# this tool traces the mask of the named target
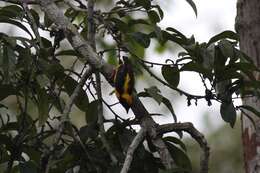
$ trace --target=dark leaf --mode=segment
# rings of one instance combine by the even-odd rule
[[[212,79],[212,74],[210,70],[204,68],[203,65],[196,63],[190,62],[188,63],[183,65],[183,67],[179,70],[184,71],[190,71],[197,72],[202,74],[206,77],[210,79]]]
[[[32,161],[28,161],[24,162],[21,162],[19,163],[20,173],[38,173],[37,169],[37,165]]]
[[[122,151],[126,153],[132,141],[135,136],[135,135],[134,131],[127,129],[122,129],[118,135],[118,138],[121,145],[121,148],[124,150]]]
[[[161,44],[162,45],[164,45],[165,41],[163,37],[162,31],[160,27],[156,25],[154,25],[154,31],[156,36],[158,40]]]
[[[178,36],[183,39],[187,39],[185,35],[184,35],[179,31],[174,28],[170,27],[167,27],[166,30],[169,31],[173,32],[174,33]]]
[[[119,19],[115,18],[110,18],[111,21],[115,23],[115,27],[116,26],[118,30],[122,31],[123,33],[127,32],[129,28],[127,24],[123,21]]]
[[[236,58],[234,54],[234,47],[229,41],[225,40],[221,40],[218,45],[219,45],[220,50],[221,50],[223,55],[227,57],[229,57],[233,59]],[[237,61],[235,60],[237,59],[233,60],[233,61]]]
[[[143,19],[131,19],[130,21],[129,19],[128,25],[131,26],[139,24],[148,25],[150,24],[145,20]]]
[[[159,105],[162,101],[163,99],[163,97],[160,93],[160,90],[155,86],[151,86],[153,87],[147,88],[144,89],[146,93],[147,92]]]
[[[21,23],[15,20],[1,16],[0,17],[0,23],[6,23],[14,25],[18,27],[30,35],[31,38],[33,38],[32,34],[30,32],[27,28],[28,27],[26,27]]]
[[[39,28],[40,22],[40,18],[38,14],[35,10],[31,9],[30,8],[30,12],[33,17],[34,21]]]
[[[189,172],[189,170],[182,168],[175,168],[168,170],[164,170],[160,169],[159,172],[160,173],[184,173]]]
[[[75,102],[74,102],[77,107],[81,110],[85,112],[89,103],[88,97],[85,91],[81,88],[80,89],[78,95],[75,99]],[[71,77],[69,76],[65,76],[65,79],[64,84],[65,90],[68,94],[69,95],[71,96],[73,93],[78,84],[78,82]]]
[[[49,114],[49,106],[48,95],[45,90],[46,89],[42,88],[37,90],[38,100],[38,109],[39,126],[40,126],[44,125],[48,118]]]
[[[161,21],[163,19],[164,15],[163,11],[159,5],[156,5],[153,7],[157,8],[158,11],[160,15]]]
[[[52,48],[52,42],[46,38],[45,37],[41,37],[41,40],[43,44],[44,48]],[[52,52],[51,51],[51,53],[52,53]]]
[[[175,137],[171,136],[166,136],[168,137],[164,137],[163,140],[166,141],[179,145],[185,152],[187,150],[185,144],[179,139]]]
[[[171,102],[165,97],[164,96],[162,101],[169,110],[171,113],[173,117],[175,123],[176,121],[177,123],[177,117],[173,109]]]
[[[16,122],[10,122],[6,124],[2,126],[1,126],[0,130],[1,132],[4,131],[4,132],[7,131],[14,131],[12,130],[18,131],[19,127],[18,123]]]
[[[153,24],[155,24],[159,22],[160,22],[161,19],[160,18],[157,12],[153,10],[149,10],[151,11],[148,11],[148,15],[150,20]]]
[[[161,69],[161,72],[164,78],[172,87],[177,88],[177,87],[179,83],[180,77],[180,73],[178,67],[176,66],[163,65]]]
[[[136,6],[141,6],[145,8],[146,10],[150,9],[151,5],[151,1],[149,0],[134,0],[134,1],[136,4]]]
[[[225,32],[221,32],[221,33],[216,35],[209,40],[207,44],[207,47],[211,44],[216,42],[222,39],[227,39],[225,38],[236,40],[238,41],[239,39],[238,35],[234,32],[232,31],[223,31]]]
[[[140,32],[135,32],[130,34],[135,41],[143,47],[146,48],[148,48],[150,44],[150,39],[148,35]]]
[[[165,41],[171,41],[183,47],[187,44],[187,39],[181,37],[175,34],[170,34],[170,33],[166,31],[162,31],[163,37]]]
[[[158,88],[156,87],[152,87],[148,89],[145,89],[145,92],[142,92],[138,93],[138,97],[152,97],[159,105],[162,102],[170,111],[173,117],[175,122],[177,122],[177,117],[174,111],[171,103],[167,98],[162,96],[159,92]],[[154,94],[154,98],[155,97],[154,99],[152,95],[149,94]]]
[[[194,4],[193,0],[186,0],[192,8],[197,18],[197,9],[195,3]]]
[[[0,95],[0,101],[11,95],[15,95],[19,93],[18,92],[16,88],[15,88],[11,85],[0,85],[0,92],[1,90]]]
[[[88,125],[81,127],[79,131],[79,134],[82,141],[86,141],[89,138],[95,139],[98,135],[99,134],[98,127],[96,124],[88,124]]]
[[[224,121],[229,123],[232,128],[233,128],[236,120],[236,111],[234,107],[233,102],[228,103],[224,102],[223,102],[220,107],[220,110],[221,116]]]
[[[98,108],[99,102],[100,101],[97,100],[93,101],[87,105],[86,109],[85,113],[86,111],[86,120],[87,124],[96,124],[96,123],[98,119]]]
[[[166,142],[167,147],[169,150],[171,155],[175,162],[179,167],[187,170],[187,172],[185,170],[185,173],[187,173],[191,171],[192,168],[190,159],[189,158],[187,155],[187,154],[177,147],[169,142]]]
[[[11,6],[6,6],[0,9],[0,16],[3,16],[8,18],[21,19],[24,13],[22,8],[16,5],[9,5]]]
[[[52,24],[53,22],[50,20],[46,14],[44,14],[44,27],[45,25],[48,29]]]

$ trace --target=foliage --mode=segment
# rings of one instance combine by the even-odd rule
[[[57,143],[53,142],[57,138],[55,125],[61,118],[59,114],[63,114],[67,96],[71,96],[79,84],[79,80],[85,70],[85,64],[81,63],[84,67],[79,73],[74,64],[80,60],[81,55],[70,48],[66,49],[59,46],[64,42],[65,34],[55,26],[45,13],[44,15],[32,5],[14,1],[0,8],[0,23],[10,24],[23,32],[25,36],[18,36],[0,32],[0,90],[1,109],[0,146],[1,155],[0,162],[7,172],[18,172],[25,173],[43,172],[49,168],[48,172],[63,172],[75,170],[79,172],[119,172],[123,163],[128,148],[136,134],[131,125],[137,124],[135,120],[127,120],[113,112],[114,118],[103,122],[112,124],[104,134],[112,151],[107,150],[103,141],[99,134],[100,128],[98,124],[98,99],[96,95],[98,91],[95,79],[90,76],[74,102],[75,106],[86,113],[86,124],[79,129],[74,125],[66,130]],[[154,5],[153,1],[147,0],[118,0],[109,11],[96,10],[94,14],[94,20],[97,39],[98,54],[112,64],[116,64],[122,54],[126,54],[130,58],[137,76],[143,71],[147,72],[158,81],[186,97],[189,106],[192,100],[196,102],[202,99],[206,100],[209,106],[215,101],[221,102],[220,114],[222,118],[233,127],[236,121],[237,111],[241,109],[249,111],[259,116],[259,112],[249,106],[235,106],[232,101],[239,97],[259,96],[259,90],[260,82],[255,79],[254,74],[260,71],[246,55],[237,48],[238,40],[236,33],[229,31],[225,31],[213,37],[206,43],[198,43],[193,36],[189,38],[173,27],[161,28],[158,24],[163,18],[164,14],[159,5]],[[190,172],[192,168],[185,146],[181,141],[181,135],[178,131],[180,138],[165,137],[164,140],[177,166],[174,170],[166,171],[161,161],[154,153],[154,146],[141,144],[135,153],[130,172]],[[62,6],[68,19],[75,25],[82,36],[87,39],[89,19],[86,10],[86,5],[79,0],[75,0],[73,5],[64,1],[57,2]],[[176,59],[169,59],[165,63],[155,62],[149,62],[145,60],[145,50],[149,48],[152,39],[163,45],[175,43],[181,46],[183,50]],[[181,73],[187,71],[195,72],[200,75],[205,87],[205,95],[200,96],[185,92],[178,88]],[[139,93],[137,97],[150,97],[160,104],[165,104],[177,123],[177,117],[170,102],[156,86],[152,86]],[[70,68],[63,66],[64,56],[72,56],[76,60]],[[150,69],[156,65],[161,67],[161,76],[156,76]],[[38,33],[38,29],[50,33],[50,38]],[[7,103],[9,98],[19,107],[15,109]],[[120,162],[113,163],[110,156],[111,151]],[[187,0],[196,14],[197,10],[192,0]],[[102,38],[112,36],[112,42],[108,42]],[[37,108],[37,112],[30,111],[33,108]],[[112,106],[108,105],[112,111]]]

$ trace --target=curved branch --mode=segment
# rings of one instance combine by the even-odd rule
[[[193,125],[192,123],[187,122],[185,123],[173,123],[161,125],[157,128],[157,131],[158,135],[161,135],[165,133],[176,131],[184,131],[190,134],[193,139],[195,139],[200,146],[203,152],[201,154],[200,167],[201,165],[200,173],[208,173],[210,149],[206,140],[203,134],[198,131]]]

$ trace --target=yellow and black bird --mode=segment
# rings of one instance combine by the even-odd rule
[[[114,78],[114,83],[115,91],[116,95],[120,102],[126,110],[128,112],[133,102],[133,98],[132,94],[134,89],[134,76],[132,66],[128,58],[129,57],[123,56],[123,63],[120,59],[119,62],[119,64],[115,71]]]

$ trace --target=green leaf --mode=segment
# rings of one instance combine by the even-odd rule
[[[20,173],[38,173],[37,168],[36,162],[35,164],[33,161],[27,161],[25,162],[21,162],[19,163]]]
[[[224,121],[230,124],[230,125],[233,129],[236,119],[236,113],[235,106],[234,108],[233,102],[228,103],[224,102],[222,104],[221,102],[220,110],[221,116]]]
[[[151,86],[153,87],[143,89],[159,104],[162,102],[163,98],[164,97],[160,94],[160,90],[155,86]]]
[[[179,145],[184,151],[187,151],[185,144],[179,139],[175,137],[171,136],[166,136],[168,137],[164,137],[163,140],[166,141]]]
[[[39,120],[39,126],[43,126],[46,122],[48,118],[49,114],[49,106],[48,95],[45,90],[44,88],[40,88],[42,89],[38,89],[37,93],[38,97],[38,106],[39,118],[38,116]]]
[[[22,8],[16,5],[11,5],[3,7],[0,10],[0,16],[3,16],[8,18],[12,18],[16,19],[14,18],[21,19],[23,17],[24,13]]]
[[[135,32],[130,34],[135,41],[143,47],[146,48],[148,48],[150,44],[150,39],[148,35],[140,32]]]
[[[185,0],[188,2],[186,3],[190,3],[189,4],[192,8],[197,18],[197,9],[195,3],[194,4],[193,0]]]
[[[160,18],[157,12],[153,10],[149,10],[151,11],[148,11],[148,16],[150,20],[153,24],[155,24],[159,22],[160,22],[161,19]]]
[[[169,150],[170,153],[175,162],[179,167],[187,170],[187,172],[185,170],[185,173],[186,173],[190,172],[192,169],[191,162],[188,156],[187,155],[187,154],[177,147],[169,142],[166,142],[166,145]]]
[[[178,67],[176,66],[163,65],[161,69],[161,72],[164,78],[172,87],[177,88],[178,85],[180,80],[180,73]]]
[[[98,109],[99,101],[97,100],[95,100],[93,101],[87,105],[86,109],[85,113],[86,111],[86,120],[87,124],[96,124],[96,123],[98,119]]]
[[[75,102],[74,102],[77,107],[81,110],[85,112],[89,103],[88,97],[85,91],[81,88],[80,89],[78,95],[75,99]],[[78,82],[71,77],[69,76],[65,76],[65,79],[64,84],[65,90],[68,94],[70,96],[72,95],[74,91],[78,84]]]
[[[1,90],[0,95],[0,101],[11,95],[15,95],[19,93],[18,92],[16,88],[15,88],[11,85],[0,85],[0,92]]]
[[[207,44],[207,47],[211,44],[216,42],[222,39],[226,39],[226,38],[238,41],[239,39],[238,35],[234,32],[232,31],[227,30],[227,31],[222,32],[216,35],[209,40]]]
[[[12,19],[1,16],[0,17],[0,23],[6,23],[14,25],[18,27],[30,35],[31,38],[33,38],[32,34],[30,32],[24,25],[19,22]]]

